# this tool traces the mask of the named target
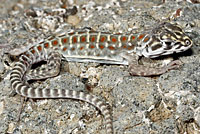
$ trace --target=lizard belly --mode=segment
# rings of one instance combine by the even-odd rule
[[[128,65],[128,60],[120,56],[110,57],[106,56],[102,57],[88,56],[66,56],[65,55],[64,60],[76,62],[94,62],[98,63],[111,64],[115,64]]]

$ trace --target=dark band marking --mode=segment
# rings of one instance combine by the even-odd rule
[[[80,98],[80,92],[78,91],[74,91],[76,94],[76,98]]]
[[[97,34],[97,32],[92,30],[88,32],[90,33],[88,34]]]
[[[83,31],[78,31],[78,34],[85,34],[87,32]]]
[[[38,44],[41,44],[46,43],[43,41]]]
[[[15,64],[19,67],[15,68],[13,69],[16,70],[17,70],[21,72],[22,73],[26,70],[26,66],[22,63],[20,64]]]
[[[72,90],[68,90],[68,92],[67,96],[70,97],[72,96],[73,98],[73,91]]]
[[[27,89],[30,90],[30,95],[33,97],[37,96],[36,95],[35,90],[32,88]]]
[[[28,96],[28,92],[27,88],[29,87],[25,87],[23,91],[24,96]],[[23,84],[21,85],[17,88],[22,89],[23,86],[25,86]]]
[[[13,71],[11,75],[10,78],[10,80],[15,79],[16,79],[20,80],[21,78],[20,77],[20,73],[16,72],[14,73]],[[16,74],[18,75],[16,76],[17,75],[13,76],[12,75]],[[12,82],[12,81],[11,80],[11,82]]]
[[[154,44],[151,48],[153,52],[154,51],[162,47],[162,44],[157,44],[155,46]]]
[[[183,33],[181,32],[175,32],[176,35],[181,36],[182,36]]]
[[[175,49],[179,49],[183,46],[181,45],[177,45],[179,46]]]
[[[45,91],[45,96],[50,97],[50,93],[51,91],[48,87]]]
[[[47,39],[50,41],[54,39],[56,38],[53,36],[52,36]]]
[[[61,93],[63,97],[66,96],[66,90],[65,89],[61,89]]]
[[[75,32],[70,32],[72,33],[68,33],[68,35],[72,36],[73,34],[74,36]]]
[[[43,97],[43,91],[42,93],[43,89],[39,88],[38,89],[38,93],[39,97]]]
[[[60,95],[58,93],[58,89],[53,89],[53,96],[58,97]]]
[[[19,80],[18,82],[14,82],[17,84],[13,84],[13,87],[17,88],[15,89],[18,90],[19,92],[19,89],[20,91],[23,85]]]
[[[16,82],[13,84],[12,85],[15,90],[17,90],[17,92],[21,95],[22,94],[21,89],[16,89],[16,86],[21,83],[21,81],[17,81],[19,82]]]

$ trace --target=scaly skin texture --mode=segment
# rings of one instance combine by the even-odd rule
[[[168,23],[162,23],[157,27],[150,31],[137,34],[116,34],[99,32],[89,31],[79,31],[71,33],[67,33],[56,37],[51,37],[31,48],[20,56],[19,61],[15,65],[11,73],[10,80],[12,89],[22,96],[30,98],[68,98],[80,100],[87,102],[93,105],[99,109],[103,115],[105,119],[106,125],[106,130],[107,134],[113,134],[113,130],[111,114],[107,107],[105,103],[96,96],[84,93],[66,89],[61,89],[39,88],[41,87],[34,88],[27,84],[26,80],[34,80],[45,79],[51,77],[57,76],[60,70],[61,58],[68,61],[85,62],[94,62],[110,64],[118,64],[129,65],[129,70],[131,75],[138,75],[142,76],[159,75],[169,70],[177,67],[178,62],[173,62],[166,67],[157,69],[153,68],[145,68],[140,65],[136,61],[132,59],[132,55],[143,56],[149,58],[153,58],[174,53],[178,53],[184,51],[188,49],[192,46],[192,42],[189,37],[185,35],[181,28],[175,25]],[[44,60],[47,61],[47,67],[42,69],[37,69],[27,74],[33,64]]]

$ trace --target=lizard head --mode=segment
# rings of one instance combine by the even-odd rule
[[[145,44],[145,48],[143,50],[142,48],[141,54],[146,57],[151,58],[158,57],[163,55],[167,55],[175,53],[177,53],[185,51],[191,47],[193,43],[192,42],[192,41],[183,31],[179,26],[165,22],[166,23],[163,23],[156,28],[152,30],[151,36],[151,40],[150,40]]]

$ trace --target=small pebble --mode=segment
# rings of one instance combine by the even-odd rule
[[[0,73],[2,74],[4,71],[4,66],[2,62],[0,60]]]
[[[7,133],[11,134],[12,133],[14,132],[15,127],[14,123],[11,122],[8,126]]]
[[[70,16],[72,15],[68,16],[67,23],[72,24],[74,26],[78,24],[79,24],[80,20],[81,19],[77,16],[76,15],[72,16]]]
[[[0,102],[0,115],[3,113],[4,109],[4,101]]]

